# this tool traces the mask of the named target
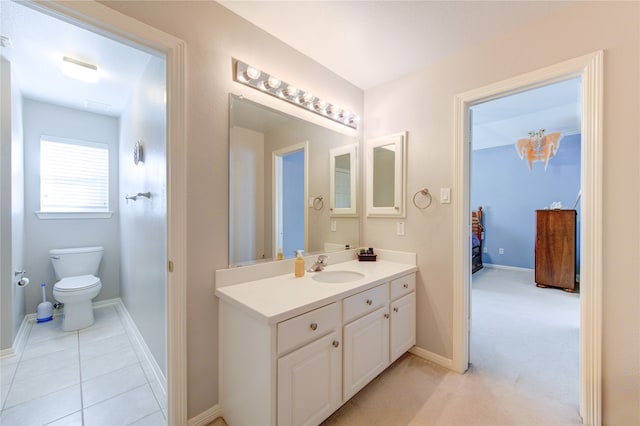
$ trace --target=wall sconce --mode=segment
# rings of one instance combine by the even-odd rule
[[[238,82],[276,97],[295,105],[347,126],[356,130],[360,117],[352,113],[351,111],[329,103],[315,96],[311,93],[300,89],[241,61],[235,59],[235,71],[234,80]]]

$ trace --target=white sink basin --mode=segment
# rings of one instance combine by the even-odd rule
[[[325,283],[345,283],[355,281],[364,278],[365,275],[359,272],[351,271],[346,271],[336,270],[334,271],[323,271],[315,273],[312,278],[313,280]]]

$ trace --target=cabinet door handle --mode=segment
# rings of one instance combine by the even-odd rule
[[[367,299],[365,303],[368,305],[372,305],[372,301],[371,299]]]
[[[389,318],[389,314],[387,313],[385,313],[384,316],[384,318],[388,319]]]
[[[335,339],[332,343],[332,344],[335,348],[339,347],[340,342],[336,340]]]
[[[317,328],[317,323],[311,323],[310,326],[311,330],[315,331]]]
[[[404,283],[403,286],[406,290],[409,286],[408,283]]]
[[[399,310],[397,306],[393,308],[394,313],[395,312],[399,312],[397,311]]]

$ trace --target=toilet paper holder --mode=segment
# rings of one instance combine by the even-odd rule
[[[20,270],[22,271],[14,271],[14,276],[19,276],[19,277],[16,283],[19,287],[24,287],[29,284],[29,279],[25,277],[26,271],[24,270]]]

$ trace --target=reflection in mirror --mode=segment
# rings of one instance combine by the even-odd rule
[[[393,207],[395,199],[394,195],[395,187],[395,144],[390,144],[373,148],[373,203],[374,207]]]
[[[369,140],[366,144],[366,183],[367,215],[371,217],[377,216],[382,217],[404,217],[405,213],[406,195],[405,183],[406,179],[406,132]]]
[[[351,215],[355,215],[357,212],[356,206],[357,192],[357,146],[355,144],[333,149],[329,152],[330,185],[330,211],[332,217]]]
[[[359,218],[355,215],[355,174],[357,161],[355,155],[356,139],[261,105],[231,94],[230,98],[229,193],[229,266],[238,266],[276,258],[281,248],[283,258],[295,257],[295,249],[305,249],[307,253],[321,252],[342,249],[347,245],[358,247]],[[346,166],[346,157],[338,162],[341,173],[346,173],[354,184],[340,193],[340,198],[349,197],[350,208],[354,209],[350,217],[332,217],[328,203],[312,202],[313,198],[322,197],[326,200],[330,190],[330,181],[335,177],[329,166],[330,150],[353,146],[353,154],[348,153],[349,167]],[[306,173],[307,177],[306,189],[296,189],[298,195],[286,201],[291,193],[286,184],[301,181]],[[288,177],[289,153],[295,154],[301,151],[304,146],[304,156],[307,160],[291,165],[292,177]],[[298,229],[295,238],[288,239],[285,233],[292,228]],[[292,154],[290,160],[298,160]],[[301,198],[299,190],[305,193]],[[346,181],[345,176],[338,178]]]

